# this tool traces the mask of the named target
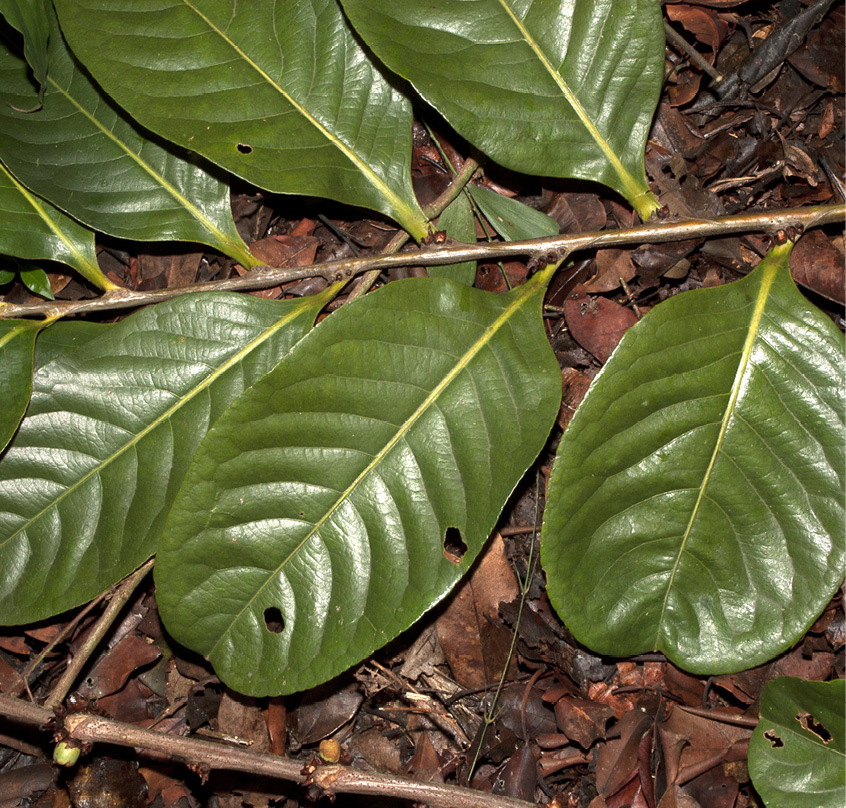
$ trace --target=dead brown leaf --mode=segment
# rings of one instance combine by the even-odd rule
[[[793,248],[790,257],[791,273],[796,281],[817,293],[841,305],[844,303],[844,288],[846,288],[846,271],[844,271],[844,254],[837,246],[837,242],[820,230],[813,230],[802,237]]]
[[[502,539],[497,535],[469,576],[463,581],[444,612],[437,619],[438,642],[451,669],[454,679],[465,688],[472,689],[485,687],[498,681],[506,661],[512,633],[499,619],[499,603],[515,600],[519,591],[514,573],[506,557]]]
[[[606,362],[624,334],[637,320],[636,315],[630,310],[607,298],[589,296],[584,285],[580,283],[569,295],[564,305],[565,317],[570,332],[575,340],[601,362]]]
[[[160,648],[139,635],[130,633],[106,653],[95,665],[79,687],[80,694],[85,698],[100,699],[121,689],[135,670],[157,660],[162,653]]]
[[[586,290],[590,293],[610,292],[619,289],[621,285],[621,279],[626,282],[630,281],[635,276],[636,268],[632,260],[631,251],[619,249],[599,249],[596,254],[595,263],[596,273],[585,285]]]

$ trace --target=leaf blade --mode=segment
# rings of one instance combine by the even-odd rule
[[[594,649],[614,655],[661,649],[678,665],[697,672],[735,671],[768,660],[799,637],[825,605],[841,579],[843,509],[839,493],[843,478],[843,341],[821,314],[809,308],[791,282],[786,262],[790,247],[777,247],[755,272],[735,284],[669,299],[629,332],[594,384],[561,444],[551,480],[542,544],[551,600],[576,636]]]
[[[65,610],[102,592],[154,553],[165,515],[196,446],[222,410],[250,384],[274,366],[303,334],[334,291],[333,287],[320,295],[296,301],[272,301],[226,293],[190,294],[136,313],[41,367],[34,377],[30,410],[0,463],[0,620],[12,623],[27,623]]]
[[[99,0],[61,0],[57,5],[62,26],[71,44],[109,94],[145,126],[269,191],[322,196],[378,210],[396,219],[419,240],[426,235],[426,220],[413,195],[410,184],[411,111],[408,101],[385,81],[352,36],[335,2],[315,0],[293,4],[277,0],[262,0],[245,7],[223,0],[199,0],[167,3],[141,2],[125,8]]]
[[[749,744],[749,771],[753,782],[768,808],[836,808],[842,804],[845,777],[846,737],[844,730],[843,707],[845,692],[843,679],[826,682],[808,681],[791,677],[781,677],[766,684],[761,696],[760,721],[754,732]]]
[[[43,324],[35,321],[0,319],[0,388],[3,392],[0,404],[0,454],[9,442],[26,409],[30,397],[35,339]]]
[[[50,34],[48,21],[49,5],[46,0],[0,0],[0,12],[9,24],[21,33],[24,39],[24,51],[27,62],[31,68],[35,79],[39,85],[38,100],[42,99],[48,71],[48,42]]]
[[[202,242],[218,249],[249,267],[256,264],[237,232],[229,209],[229,187],[174,147],[165,148],[119,112],[72,59],[51,7],[49,56],[51,68],[42,108],[35,114],[18,111],[28,105],[32,88],[24,61],[8,48],[0,44],[0,156],[22,183],[86,225],[108,234],[141,241],[178,240]]]
[[[293,692],[337,674],[397,634],[446,594],[480,549],[507,496],[544,443],[560,397],[559,373],[538,317],[543,288],[538,282],[497,297],[441,278],[396,282],[331,316],[280,368],[248,392],[204,443],[170,515],[157,560],[156,576],[163,618],[175,636],[209,658],[224,681],[247,693]],[[444,558],[443,540],[447,527],[458,528],[468,549],[459,566]],[[487,460],[495,445],[503,447],[506,459]],[[284,625],[277,635],[270,626],[272,615]],[[479,419],[455,420],[472,409]]]
[[[448,237],[464,243],[476,243],[475,219],[467,196],[463,193],[458,195],[442,213],[437,221],[438,228],[445,231]],[[476,274],[476,261],[470,261],[457,264],[430,267],[428,271],[429,277],[442,277],[451,278],[469,286],[474,285]]]
[[[36,343],[33,364],[34,369],[38,369],[66,351],[72,351],[77,350],[93,338],[104,333],[111,328],[112,324],[88,321],[81,320],[59,320],[51,325],[39,334]]]
[[[558,235],[559,226],[551,217],[516,200],[497,193],[487,188],[471,184],[468,189],[470,195],[484,215],[490,222],[498,234],[507,241],[536,238],[547,236]]]
[[[0,163],[0,209],[4,213],[0,220],[0,251],[20,258],[56,260],[71,266],[100,289],[108,290],[117,288],[101,271],[97,262],[94,244],[94,234],[44,199],[38,197],[27,189]]]
[[[643,151],[662,82],[664,39],[659,3],[647,0],[623,4],[611,0],[537,3],[520,0],[488,0],[471,4],[453,1],[432,6],[420,3],[397,4],[386,0],[342,0],[345,10],[361,35],[388,67],[410,81],[421,96],[438,109],[457,131],[505,167],[526,173],[597,180],[619,191],[646,218],[658,208],[644,176]]]

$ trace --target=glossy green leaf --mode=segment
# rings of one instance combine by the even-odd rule
[[[29,268],[22,268],[19,272],[19,277],[24,286],[32,292],[49,300],[55,300],[49,279],[43,269],[36,267]]]
[[[44,324],[37,321],[9,319],[0,319],[0,449],[0,454],[13,435],[27,407],[31,389],[35,337]]]
[[[788,677],[782,677],[766,684],[761,696],[760,721],[750,741],[748,757],[749,771],[753,784],[768,808],[842,808],[846,784],[846,728],[844,724],[844,699],[846,695],[846,683],[842,679],[829,682],[817,682]]]
[[[82,320],[59,320],[39,333],[36,343],[33,365],[36,370],[67,351],[75,351],[87,344],[90,340],[102,335],[110,329],[114,327],[114,323],[101,323]]]
[[[446,232],[447,236],[460,242],[473,244],[476,240],[475,219],[470,203],[466,195],[462,193],[448,205],[439,218],[437,225],[438,229]],[[476,261],[470,261],[457,264],[428,267],[428,273],[430,277],[443,277],[452,279],[469,286],[474,285],[476,274]]]
[[[551,601],[576,638],[599,653],[618,656],[661,649],[678,666],[700,673],[730,672],[760,664],[788,647],[804,633],[844,579],[844,340],[831,321],[804,299],[789,278],[789,245],[776,247],[747,278],[726,286],[689,292],[666,300],[630,329],[593,384],[561,442],[550,481],[543,528],[542,553]]]
[[[100,289],[112,289],[116,287],[100,270],[96,260],[93,232],[83,226],[63,213],[48,202],[32,193],[17,181],[0,162],[0,252],[22,258],[33,259],[52,259],[71,266]]]
[[[356,30],[389,68],[410,81],[423,98],[436,107],[459,133],[505,167],[530,174],[578,178],[602,182],[624,195],[645,218],[659,207],[649,191],[644,170],[644,148],[662,86],[665,44],[659,0],[543,0],[446,0],[439,2],[380,0],[341,0]]]
[[[413,195],[410,182],[411,110],[408,99],[386,82],[351,33],[335,0],[257,0],[242,5],[230,0],[138,0],[128,3],[111,0],[56,0],[61,24],[72,48],[103,87],[143,125],[174,142],[191,149],[260,187],[277,192],[316,195],[381,211],[397,220],[418,239],[426,236],[426,220]]]
[[[24,56],[32,71],[37,87],[30,86],[30,99],[29,108],[33,108],[33,101],[42,99],[48,70],[48,42],[50,35],[50,28],[48,20],[51,9],[50,0],[0,0],[0,13],[12,27],[22,34],[24,43]]]
[[[389,641],[445,596],[478,554],[511,491],[545,442],[560,402],[560,371],[544,333],[540,311],[547,273],[506,295],[493,295],[438,277],[395,282],[333,314],[300,343],[283,364],[248,391],[216,425],[201,446],[171,512],[156,561],[157,599],[168,631],[179,641],[208,657],[225,683],[241,692],[256,695],[294,692],[327,680]],[[458,531],[466,549],[460,561],[445,554]]]
[[[471,197],[499,235],[506,240],[519,240],[558,235],[559,227],[555,220],[543,213],[530,207],[519,201],[499,194],[489,189],[471,184],[468,188]]]
[[[55,300],[49,279],[45,271],[31,263],[17,259],[11,258],[7,262],[16,267],[15,271],[9,270],[0,270],[0,286],[19,280],[28,290],[49,300]]]
[[[212,423],[242,391],[276,365],[307,330],[331,294],[331,290],[296,302],[268,300],[225,293],[201,293],[178,298],[133,314],[77,350],[64,352],[35,373],[30,407],[6,453],[0,458],[0,622],[26,623],[58,613],[98,595],[154,553],[165,516],[196,447]]]
[[[228,187],[196,162],[194,157],[146,133],[108,100],[70,55],[51,10],[50,75],[41,110],[30,113],[18,111],[32,106],[33,88],[25,61],[7,47],[0,45],[0,157],[20,182],[91,228],[119,237],[145,241],[178,240],[201,242],[226,253],[248,267],[256,264],[235,228],[230,211]]]

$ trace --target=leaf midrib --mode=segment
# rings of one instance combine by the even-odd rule
[[[205,658],[212,659],[218,648],[230,634],[266,588],[282,571],[285,567],[319,531],[341,505],[346,501],[356,488],[379,464],[419,420],[426,411],[484,347],[488,345],[493,337],[534,295],[543,290],[552,274],[548,266],[520,288],[521,292],[512,305],[503,311],[478,340],[464,354],[417,408],[397,430],[394,435],[338,497],[312,528],[277,567],[268,574],[264,582],[231,620]]]
[[[79,103],[69,90],[65,91],[53,78],[48,77],[48,83],[88,120],[99,132],[110,140],[143,171],[147,174],[214,238],[208,243],[214,247],[229,247],[229,251],[236,251],[234,257],[240,260],[251,255],[243,243],[239,244],[225,234],[195,205],[163,176],[126,145],[123,140],[117,137]],[[247,268],[258,264],[254,260]]]
[[[605,138],[600,132],[573,91],[547,57],[540,45],[513,11],[506,0],[497,0],[519,31],[521,36],[558,87],[565,99],[573,109],[581,122],[621,180],[623,186],[632,198],[637,197],[643,191],[635,179],[623,165]]]
[[[82,269],[97,276],[102,275],[101,271],[96,263],[92,264],[55,223],[46,211],[45,207],[37,197],[18,181],[4,165],[0,162],[0,170],[8,177],[36,214],[46,225],[54,235],[65,246],[73,260],[77,261],[77,268]],[[89,231],[93,242],[93,232]]]
[[[780,268],[775,262],[767,267],[767,272],[762,278],[750,319],[747,336],[740,354],[738,367],[720,425],[718,436],[706,469],[687,525],[669,578],[656,627],[654,650],[658,650],[663,634],[663,626],[670,596],[684,553],[708,486],[711,480],[718,456],[721,452],[730,420],[734,414],[741,388],[749,367],[753,347],[759,333],[764,312],[770,291]]]
[[[226,44],[230,46],[243,61],[257,72],[264,81],[281,96],[336,148],[344,155],[379,193],[389,202],[395,211],[408,218],[409,222],[400,222],[405,226],[411,226],[412,231],[417,230],[412,226],[415,222],[422,228],[424,223],[408,204],[393,191],[388,184],[379,177],[356,153],[297,101],[237,44],[221,29],[216,25],[189,0],[182,0],[186,6],[196,13]],[[411,232],[415,237],[419,237],[421,232]]]
[[[58,506],[67,497],[88,480],[102,471],[125,452],[136,445],[156,428],[166,421],[177,411],[206,389],[225,373],[304,311],[304,306],[298,306],[261,333],[215,370],[199,384],[193,388],[131,439],[68,487],[39,512],[30,518],[16,530],[0,542],[0,550],[45,515]],[[309,299],[311,302],[321,299],[325,301],[329,294],[337,290],[340,284],[335,284],[324,292]]]
[[[18,321],[12,323],[12,327],[0,335],[0,348],[5,349],[6,345],[14,340],[15,338],[32,330],[40,330],[42,324],[32,321]]]

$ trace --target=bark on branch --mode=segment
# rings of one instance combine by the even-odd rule
[[[387,796],[428,804],[434,808],[533,808],[533,804],[520,800],[489,794],[458,786],[424,782],[401,776],[362,771],[348,766],[318,766],[311,774],[303,773],[303,762],[265,753],[259,753],[219,743],[178,736],[139,727],[88,713],[77,713],[66,716],[63,729],[73,738],[86,743],[106,743],[164,753],[191,765],[221,770],[236,771],[276,778],[303,784],[313,783],[327,793],[351,793]],[[55,716],[51,710],[0,694],[0,714],[15,721],[42,727]]]
[[[632,228],[491,244],[467,244],[453,243],[400,253],[337,261],[295,269],[261,268],[243,277],[170,289],[142,292],[118,290],[91,300],[26,304],[0,304],[0,318],[38,316],[55,317],[137,307],[159,302],[196,291],[249,291],[267,288],[308,277],[322,277],[331,282],[349,279],[363,272],[413,265],[434,266],[476,260],[498,260],[525,256],[542,262],[548,254],[559,258],[584,249],[676,241],[694,238],[717,237],[746,232],[765,232],[774,234],[794,228],[800,231],[827,224],[844,222],[846,204],[835,204],[741,214],[710,219],[681,220],[669,219],[646,223]]]

